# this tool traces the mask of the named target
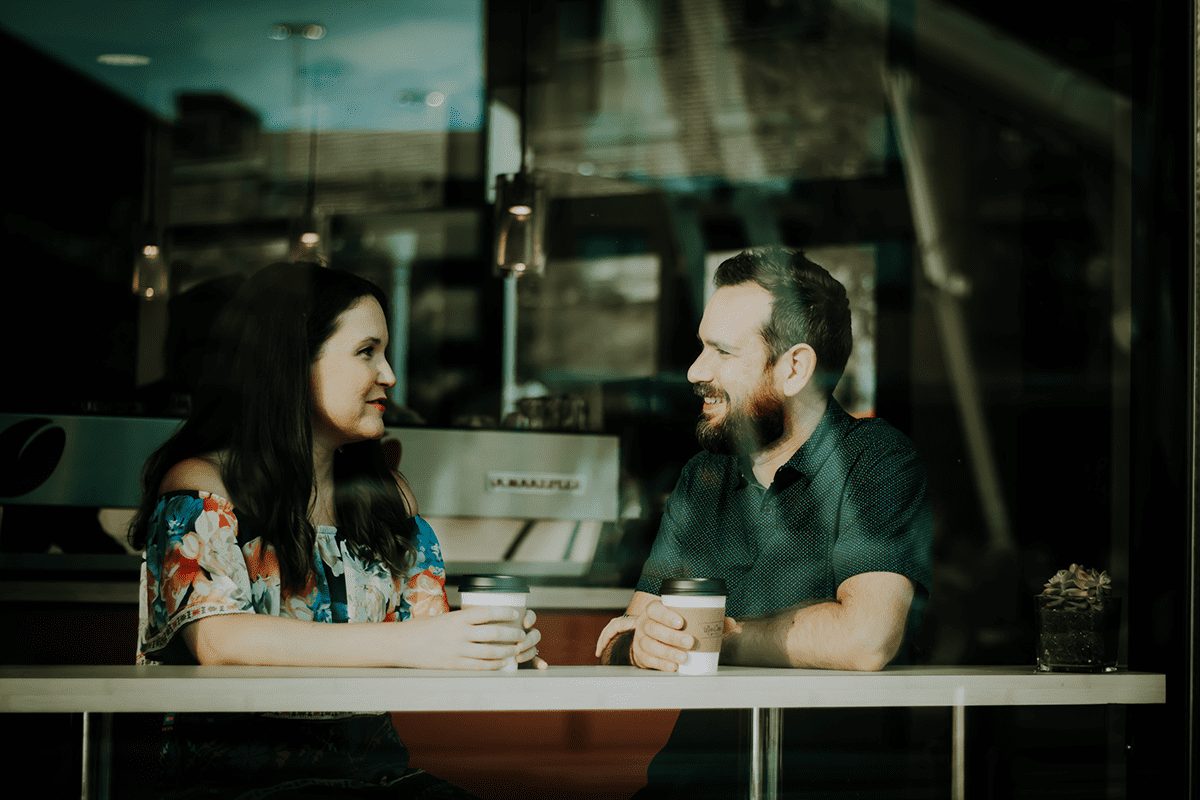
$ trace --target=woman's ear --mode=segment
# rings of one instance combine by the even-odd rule
[[[792,346],[780,357],[780,368],[782,372],[782,392],[787,397],[793,397],[800,393],[811,381],[815,372],[817,364],[816,354],[812,347],[804,342]]]

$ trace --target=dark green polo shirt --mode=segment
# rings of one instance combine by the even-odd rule
[[[855,419],[832,400],[813,434],[777,472],[769,489],[758,484],[748,463],[734,456],[700,453],[687,463],[667,503],[660,529],[636,589],[658,595],[662,579],[670,577],[722,577],[728,584],[726,614],[735,618],[765,616],[809,600],[834,598],[839,584],[857,574],[875,571],[895,572],[911,579],[916,591],[908,632],[913,631],[926,602],[931,583],[932,524],[924,467],[910,439],[880,418]]]

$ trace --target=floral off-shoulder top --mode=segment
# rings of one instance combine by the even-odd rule
[[[203,491],[176,491],[162,495],[152,516],[141,571],[137,664],[196,664],[195,659],[177,632],[186,624],[205,617],[225,614],[254,613],[329,623],[402,621],[414,616],[432,616],[448,611],[444,565],[437,537],[427,522],[417,515],[416,560],[404,576],[394,575],[382,561],[358,558],[334,526],[317,526],[313,565],[303,592],[291,593],[281,588],[279,565],[274,550],[247,524],[243,531],[233,505],[222,496]]]

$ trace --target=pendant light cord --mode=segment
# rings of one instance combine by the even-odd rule
[[[521,77],[519,89],[520,138],[520,174],[524,175],[526,171],[527,127],[527,93],[528,71],[528,40],[529,6],[530,0],[523,0],[521,16]]]
[[[144,174],[143,208],[142,221],[144,229],[140,236],[151,235],[156,217],[155,207],[156,203],[157,164],[155,119],[149,118],[146,133],[146,148]]]
[[[305,211],[305,224],[311,224],[315,209],[317,154],[318,120],[317,104],[311,75],[305,75],[306,95],[310,108],[309,154],[308,161],[308,175]],[[301,68],[302,75],[308,72],[310,66],[308,56],[308,49],[307,42],[304,46],[303,66]]]
[[[307,193],[305,211],[306,217],[311,217],[315,212],[316,169],[317,151],[317,131],[315,118],[310,126]]]

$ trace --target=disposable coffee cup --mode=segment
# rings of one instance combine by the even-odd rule
[[[464,609],[473,606],[509,607],[517,609],[522,612],[526,609],[529,587],[524,580],[516,576],[500,575],[472,575],[463,577],[459,583],[460,606]],[[509,664],[502,669],[509,671],[518,669],[515,660]],[[517,625],[523,628],[522,623],[518,621]]]
[[[717,670],[724,626],[726,593],[726,585],[724,579],[701,578],[697,579],[667,579],[662,582],[660,590],[661,602],[684,618],[683,631],[695,637],[695,644],[687,655],[687,660],[678,666],[678,673],[688,675],[714,674]]]

